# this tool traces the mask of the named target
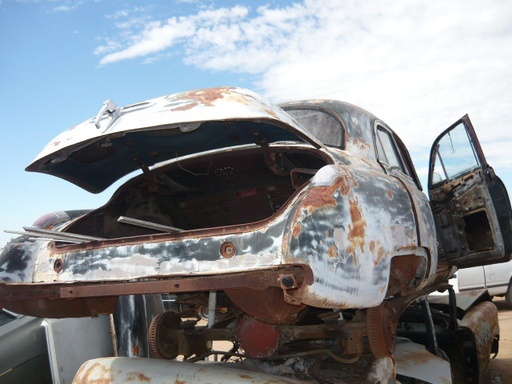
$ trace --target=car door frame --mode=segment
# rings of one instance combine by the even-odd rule
[[[501,180],[487,162],[469,116],[466,114],[437,137],[432,146],[430,154],[428,185],[429,197],[435,221],[439,247],[440,262],[461,268],[510,261],[512,253],[512,211],[506,188]],[[474,164],[466,169],[461,169],[460,159],[469,160],[471,152],[474,157]],[[458,145],[457,138],[464,140],[464,130],[466,134],[468,148]],[[442,177],[438,180],[434,180],[434,172],[443,171]],[[449,151],[440,145],[449,143]]]

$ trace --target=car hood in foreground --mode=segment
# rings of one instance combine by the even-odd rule
[[[88,120],[62,133],[46,146],[26,170],[50,174],[67,180],[91,192],[97,193],[103,191],[119,179],[137,169],[147,170],[150,166],[165,161],[200,152],[249,144],[264,146],[277,141],[290,141],[310,144],[318,148],[323,145],[278,107],[247,90],[238,88],[222,87],[180,93],[153,99],[124,107],[118,107],[108,100],[96,117]]]

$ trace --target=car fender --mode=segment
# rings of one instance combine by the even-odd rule
[[[352,169],[347,166],[328,165],[321,169],[311,182],[309,187],[290,213],[282,252],[285,261],[291,264],[307,264],[313,272],[314,282],[306,288],[302,298],[303,303],[314,306],[340,308],[365,308],[380,305],[388,289],[392,259],[397,256],[411,256],[419,260],[413,273],[415,280],[422,281],[427,273],[428,256],[418,242],[414,211],[409,194],[398,180],[374,169],[362,168]]]

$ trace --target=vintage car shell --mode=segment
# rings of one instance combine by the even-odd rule
[[[304,147],[318,152],[330,162],[318,171],[307,185],[297,191],[277,213],[265,220],[241,226],[231,226],[119,239],[94,238],[79,244],[55,246],[55,242],[42,240],[20,244],[16,249],[28,261],[19,268],[5,267],[10,257],[8,248],[0,261],[3,282],[31,282],[61,286],[60,297],[94,296],[102,294],[77,285],[110,281],[117,282],[224,274],[229,281],[229,274],[270,270],[300,266],[305,273],[298,290],[296,281],[289,288],[275,283],[290,295],[284,295],[288,303],[333,308],[364,308],[377,306],[384,300],[391,279],[398,289],[418,291],[434,276],[437,264],[437,251],[432,218],[427,200],[410,176],[389,177],[377,161],[371,133],[377,123],[386,126],[368,112],[346,103],[325,101],[344,124],[345,145],[341,148],[325,147],[287,114],[247,91],[234,88],[222,88],[174,95],[109,111],[66,132],[51,142],[27,169],[50,173],[69,180],[89,190],[98,191],[138,166],[134,156],[146,166],[172,158],[181,149],[172,146],[153,155],[134,155],[133,147],[146,154],[150,152],[143,139],[158,130],[158,137],[172,136],[179,130],[179,136],[201,134],[200,121],[249,121],[264,122],[264,143],[257,143],[264,146]],[[231,145],[232,151],[239,150],[251,140],[249,133],[233,131],[229,134],[237,135],[236,146]],[[210,135],[195,136],[201,144],[195,150],[226,151],[213,149]],[[110,158],[96,153],[97,148],[124,146],[130,151],[116,150]],[[233,244],[237,251],[233,257],[227,257],[220,252],[225,244]],[[140,141],[128,144],[127,138],[134,133]],[[187,155],[192,150],[190,146],[179,155]],[[401,264],[408,265],[408,269],[399,268]],[[392,269],[393,259],[398,264]]]
[[[456,299],[451,290],[448,306],[438,306],[436,328],[426,295],[438,289],[450,289],[447,282],[459,267],[509,260],[512,253],[512,212],[505,187],[486,161],[467,114],[437,138],[432,148],[427,200],[405,145],[385,123],[365,110],[340,101],[315,100],[286,103],[278,107],[247,90],[224,87],[176,94],[120,108],[108,100],[95,117],[58,136],[26,170],[48,173],[70,181],[92,192],[99,192],[130,172],[141,170],[118,188],[106,204],[90,211],[63,212],[41,218],[14,238],[0,254],[0,305],[16,312],[43,317],[81,317],[113,312],[120,355],[198,361],[217,353],[212,346],[213,341],[229,341],[234,347],[220,353],[226,360],[236,357],[281,370],[285,360],[305,357],[313,367],[309,373],[314,379],[324,361],[334,360],[341,375],[356,369],[361,382],[393,383],[401,360],[411,357],[444,367],[440,379],[405,365],[406,377],[449,382],[448,364],[437,346],[447,349],[451,371],[463,379],[486,376],[489,354],[498,350],[497,315],[485,298],[475,304],[459,327]],[[136,360],[148,377],[164,364]],[[416,345],[403,349],[397,339],[406,333]],[[174,298],[172,308],[163,309],[162,293]],[[199,366],[177,366],[193,376]],[[202,326],[201,309],[208,308],[208,323]],[[305,366],[301,361],[295,373],[303,375]],[[105,359],[100,364],[117,364],[118,359]],[[123,370],[131,362],[120,359]],[[79,375],[76,382],[88,382]],[[258,373],[254,379],[267,379]],[[435,337],[442,330],[442,340]]]

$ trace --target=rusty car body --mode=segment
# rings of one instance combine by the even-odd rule
[[[107,101],[97,116],[62,133],[43,149],[27,170],[55,175],[96,194],[128,174],[139,171],[118,188],[106,205],[91,211],[60,212],[44,217],[11,242],[0,256],[0,304],[17,312],[46,317],[77,317],[116,312],[119,299],[137,295],[150,301],[162,294],[172,294],[177,305],[170,311],[159,309],[146,314],[145,336],[131,345],[148,343],[147,356],[174,360],[179,356],[191,363],[219,353],[225,361],[257,361],[259,367],[280,367],[290,359],[304,359],[301,375],[327,383],[321,376],[332,364],[360,373],[352,382],[387,382],[396,375],[394,355],[400,333],[422,345],[438,360],[447,361],[446,354],[461,367],[468,364],[463,353],[473,353],[471,373],[451,368],[454,381],[483,377],[490,353],[497,350],[497,315],[478,297],[464,310],[458,310],[453,293],[448,304],[431,309],[425,297],[436,289],[450,289],[447,282],[458,268],[510,260],[512,247],[510,202],[502,182],[487,163],[467,115],[455,123],[434,142],[427,200],[405,145],[385,123],[363,109],[344,102],[329,100],[298,101],[276,106],[248,90],[225,87],[180,93],[123,107]],[[435,333],[461,334],[470,352],[461,352],[455,344],[441,354]],[[481,330],[468,331],[466,314],[489,326],[484,337]],[[207,325],[202,325],[195,309],[209,307]],[[231,342],[229,350],[220,353],[211,344],[220,340]],[[117,311],[126,320],[133,311],[133,305]]]

